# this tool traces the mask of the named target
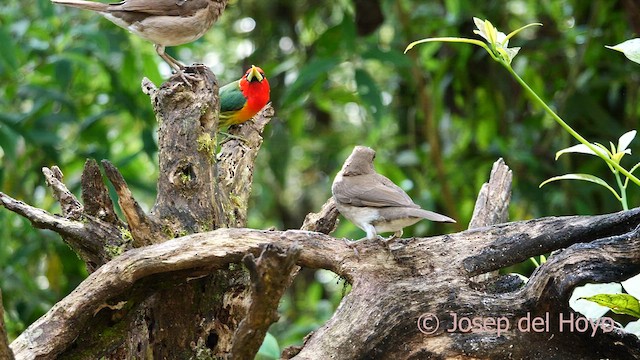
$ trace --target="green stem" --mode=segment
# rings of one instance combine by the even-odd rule
[[[530,260],[534,265],[536,268],[540,267],[540,263],[534,258],[536,257],[531,257]]]
[[[621,197],[620,201],[624,210],[629,210],[628,204],[627,200],[626,187],[623,183],[618,172],[616,170],[614,173],[620,192]]]
[[[596,147],[585,139],[565,122],[542,100],[512,68],[509,64],[504,61],[499,61],[512,75],[529,94],[537,102],[551,115],[553,119],[575,138],[581,143],[588,147],[596,155],[636,184],[640,187],[640,180],[622,167],[617,163],[606,156],[596,149]]]

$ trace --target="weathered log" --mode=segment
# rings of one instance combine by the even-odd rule
[[[329,269],[350,281],[354,286],[331,319],[311,336],[296,358],[304,359],[333,358],[339,359],[378,358],[410,358],[436,356],[472,356],[490,358],[525,357],[533,351],[546,358],[567,358],[568,354],[576,354],[577,358],[614,357],[592,340],[590,333],[560,332],[557,327],[543,333],[525,333],[512,329],[526,315],[558,317],[562,314],[577,317],[568,307],[568,299],[572,288],[587,281],[619,281],[640,271],[640,209],[607,215],[548,218],[506,224],[428,238],[399,239],[390,245],[390,251],[377,242],[361,242],[359,258],[343,241],[320,233],[303,231],[266,231],[246,229],[219,229],[212,232],[195,234],[154,245],[128,251],[98,269],[11,344],[17,358],[49,358],[69,347],[88,322],[94,321],[96,312],[114,315],[121,311],[109,308],[122,301],[124,295],[146,280],[184,282],[241,261],[247,253],[257,256],[264,246],[274,243],[285,247],[297,242],[302,248],[297,264],[304,267]],[[523,288],[500,293],[475,290],[467,279],[476,274],[465,267],[465,261],[481,254],[484,248],[500,243],[508,254],[513,249],[522,249],[522,239],[543,238],[541,234],[546,228],[561,229],[557,234],[566,240],[561,244],[550,237],[544,238],[550,249],[568,248],[545,263]],[[447,331],[454,328],[453,313],[460,317],[507,318],[513,327],[504,333]],[[428,323],[422,314],[432,314],[440,318],[440,327],[432,334],[422,334],[418,320]],[[630,356],[634,343],[619,332],[606,334],[622,344],[616,356]],[[589,242],[583,235],[587,229],[608,236]],[[530,254],[540,250],[539,243],[531,242],[524,246]],[[488,271],[498,269],[488,265]],[[520,261],[514,258],[509,265]]]

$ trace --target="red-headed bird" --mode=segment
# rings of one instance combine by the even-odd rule
[[[221,106],[219,127],[224,128],[228,126],[243,123],[249,120],[256,114],[269,102],[270,96],[270,87],[267,79],[262,69],[252,65],[240,79],[224,86],[219,89],[219,97]]]

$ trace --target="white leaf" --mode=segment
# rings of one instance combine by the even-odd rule
[[[619,138],[618,143],[617,151],[620,152],[626,152],[626,151],[628,147],[635,137],[637,133],[637,131],[636,130],[632,130],[624,134]]]
[[[640,321],[632,321],[634,322],[630,322],[625,326],[624,330],[629,333],[635,334],[636,336],[640,337]]]
[[[556,160],[558,159],[560,155],[567,153],[581,153],[585,154],[596,155],[590,148],[583,144],[579,144],[558,151],[556,154]]]
[[[514,47],[512,48],[505,48],[508,57],[509,62],[510,64],[513,59],[518,53],[521,48],[522,47]]]
[[[485,32],[485,22],[482,20],[476,17],[473,17],[474,24],[475,24],[478,30],[474,30],[473,32],[478,35],[479,35],[485,39],[485,40],[489,40],[488,37]]]
[[[627,293],[637,298],[638,299],[640,299],[640,274],[637,275],[626,280],[621,283]]]
[[[618,283],[608,283],[606,284],[587,284],[583,286],[575,288],[569,302],[570,307],[574,310],[581,313],[586,317],[592,319],[599,318],[608,312],[609,308],[597,304],[583,299],[577,300],[581,297],[587,297],[600,294],[617,294],[622,292],[622,286]]]
[[[613,46],[605,46],[608,48],[618,51],[622,52],[628,59],[636,63],[640,63],[640,38],[634,38],[636,39],[631,39],[617,45]]]
[[[559,176],[553,177],[547,180],[540,185],[541,186],[549,182],[561,180],[581,180],[596,183],[605,187],[609,188],[609,185],[603,180],[595,176],[588,174],[566,174]]]

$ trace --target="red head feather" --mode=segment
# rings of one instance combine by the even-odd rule
[[[240,80],[239,87],[247,101],[245,105],[235,117],[242,122],[250,119],[268,103],[270,98],[270,85],[262,69],[253,65],[246,72]]]

